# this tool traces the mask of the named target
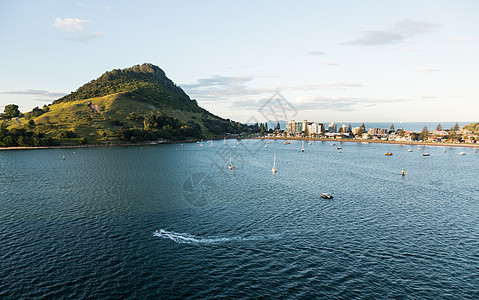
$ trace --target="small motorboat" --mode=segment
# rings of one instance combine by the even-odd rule
[[[413,149],[409,149],[408,152],[413,152]]]
[[[394,154],[391,152],[386,152],[385,154],[386,156],[390,156]]]
[[[460,152],[459,155],[466,155],[466,153],[464,152]]]
[[[290,142],[285,141],[284,144],[287,145],[285,144],[290,144]]]
[[[163,235],[167,233],[162,229],[158,229],[160,230],[156,230],[156,234],[161,235]]]
[[[326,199],[332,199],[333,197],[333,196],[327,193],[323,193],[319,196],[321,196],[321,198]]]
[[[424,153],[421,155],[426,156],[430,156],[430,154],[428,153]]]

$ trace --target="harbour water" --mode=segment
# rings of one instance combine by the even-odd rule
[[[302,153],[300,140],[287,145],[280,141],[245,140],[234,148],[232,140],[215,141],[214,147],[193,143],[110,148],[55,149],[0,152],[0,299],[38,298],[211,298],[215,297],[286,298],[457,298],[479,298],[479,187],[477,183],[479,156],[471,148],[415,147],[387,144],[342,143],[342,152],[328,142],[311,142]],[[325,191],[335,197],[326,201],[318,196]],[[275,152],[277,172],[274,176],[271,171]],[[230,152],[234,169],[228,170]],[[431,153],[429,157],[422,157],[423,150]]]

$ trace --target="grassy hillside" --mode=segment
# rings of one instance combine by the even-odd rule
[[[33,134],[64,144],[73,143],[132,142],[161,139],[176,140],[206,138],[244,132],[251,132],[254,127],[223,119],[210,113],[197,105],[196,101],[189,98],[184,91],[167,78],[161,69],[150,64],[146,64],[122,70],[114,70],[106,73],[97,79],[85,84],[76,91],[55,101],[51,104],[40,109],[36,108],[32,111],[13,118],[3,118],[3,128],[0,132],[0,142],[13,132],[13,144],[18,144],[18,140],[21,135],[30,135],[26,140],[32,145]],[[12,144],[10,140],[2,146]]]
[[[477,132],[475,133],[479,132],[479,123],[473,123],[466,125],[462,127],[462,129],[469,130],[472,132]]]

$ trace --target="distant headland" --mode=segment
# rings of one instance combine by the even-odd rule
[[[123,69],[114,69],[83,85],[75,91],[40,108],[36,106],[31,112],[21,113],[15,104],[6,105],[4,112],[0,116],[0,147],[29,147],[72,146],[108,144],[116,145],[154,141],[177,141],[213,138],[243,134],[259,133],[259,127],[221,118],[200,107],[196,100],[192,99],[178,86],[165,75],[164,71],[157,66],[146,63]]]

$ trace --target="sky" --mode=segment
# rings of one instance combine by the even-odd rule
[[[33,1],[0,1],[0,111],[8,104],[17,104],[22,112],[48,104],[112,69],[125,68],[147,62],[158,66],[198,104],[218,116],[242,122],[277,120],[297,120],[349,122],[479,121],[479,0],[430,1],[388,0],[366,1],[353,0],[285,1],[148,1],[144,0],[126,1]]]

